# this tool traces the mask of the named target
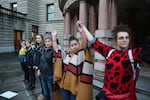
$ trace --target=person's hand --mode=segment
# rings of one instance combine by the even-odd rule
[[[33,66],[33,70],[34,69],[38,70],[38,67],[37,66]]]
[[[55,30],[53,30],[51,34],[53,35],[51,36],[56,36],[57,35],[57,31]]]
[[[52,40],[55,41],[56,41],[57,32],[58,31],[54,30],[51,32],[52,36]]]
[[[83,28],[83,24],[80,20],[76,22],[77,30],[80,32],[82,32]]]
[[[37,76],[40,76],[41,73],[40,70],[37,70]]]

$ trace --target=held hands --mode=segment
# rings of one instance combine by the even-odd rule
[[[84,25],[81,21],[77,21],[76,23],[77,29],[80,33],[84,33],[84,34],[86,37],[88,41],[90,41],[94,38],[93,37],[92,35],[89,31]]]
[[[84,26],[82,22],[79,20],[76,22],[77,31],[78,30],[81,34],[83,30],[83,26]]]
[[[52,38],[53,48],[57,54],[58,51],[57,40],[57,38],[56,40],[57,32],[58,31],[54,30],[50,33],[52,34]]]

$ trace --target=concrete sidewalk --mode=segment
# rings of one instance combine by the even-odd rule
[[[23,76],[23,71],[22,73],[21,67],[16,54],[14,53],[7,53],[5,54],[0,54],[0,94],[4,92],[9,91],[17,92],[18,94],[18,95],[10,99],[9,100],[37,100],[37,98],[39,95],[41,91],[40,85],[39,82],[38,77],[36,77],[36,88],[34,90],[30,91],[26,90],[26,89],[28,85],[27,83],[24,83],[23,79],[25,79],[21,76]],[[149,87],[150,81],[150,68],[146,67],[147,68],[142,68],[142,71],[139,79],[137,85],[137,94],[138,100],[150,100],[150,85]],[[98,88],[94,88],[93,91],[93,100],[95,100],[95,96],[98,92],[99,89]],[[103,84],[98,82],[97,82],[97,83],[95,84],[99,86]],[[7,99],[0,97],[0,100],[7,100],[9,99]]]
[[[23,78],[24,80],[23,75],[23,73],[21,69],[20,63],[18,61],[17,55],[14,53],[10,53],[6,54],[0,54],[0,94],[4,92],[9,91],[17,92],[18,94],[18,95],[10,99],[11,100],[37,100],[37,97],[40,93],[40,89],[38,79],[37,77],[36,84],[36,88],[32,91],[30,91],[26,90],[26,89],[28,85],[27,83],[24,83]],[[0,97],[0,100],[9,100],[7,99]]]

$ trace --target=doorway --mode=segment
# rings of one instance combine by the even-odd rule
[[[14,48],[16,53],[18,54],[19,51],[21,47],[20,41],[22,40],[22,31],[15,30],[14,33]]]

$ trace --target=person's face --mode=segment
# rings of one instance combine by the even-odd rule
[[[27,40],[26,42],[26,46],[27,48],[31,47],[31,45]]]
[[[37,43],[41,43],[42,41],[42,39],[40,35],[37,35],[36,37],[36,41]]]
[[[26,46],[25,45],[25,41],[22,41],[21,44],[22,47]]]
[[[116,43],[117,45],[117,49],[120,50],[124,49],[124,48],[128,47],[130,39],[129,34],[126,32],[119,32],[117,35]]]
[[[34,43],[32,40],[31,45],[35,45],[35,41]]]
[[[72,42],[71,40],[69,45],[72,52],[77,52],[79,50],[79,46],[80,46],[79,42],[75,40],[72,40]]]
[[[46,39],[44,40],[45,46],[46,48],[50,48],[52,45],[52,40],[50,39]]]

